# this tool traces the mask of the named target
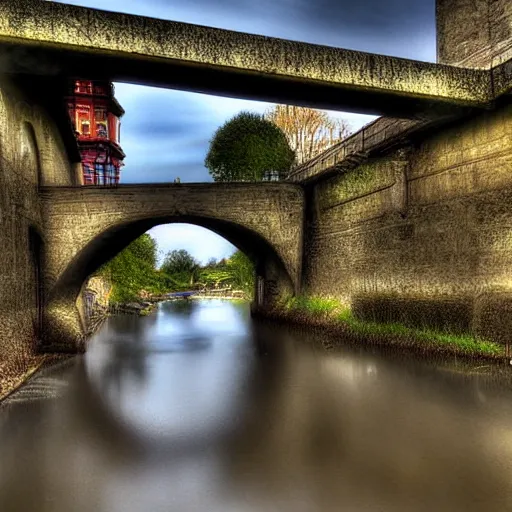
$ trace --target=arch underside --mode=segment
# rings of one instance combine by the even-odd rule
[[[264,262],[271,260],[289,281],[290,287],[294,288],[293,280],[288,269],[269,241],[255,231],[232,222],[218,219],[188,215],[171,216],[155,217],[127,222],[106,230],[87,244],[70,263],[54,287],[54,291],[66,289],[73,296],[78,295],[81,287],[87,278],[105,263],[114,257],[134,240],[153,227],[163,224],[176,223],[186,223],[201,226],[221,236],[247,255],[255,265],[257,273],[262,273]]]

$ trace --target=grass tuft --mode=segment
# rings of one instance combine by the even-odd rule
[[[437,331],[430,329],[420,329],[408,327],[399,323],[382,323],[362,321],[356,318],[348,307],[335,299],[322,297],[315,297],[299,296],[288,299],[285,303],[285,309],[289,311],[296,311],[314,317],[328,317],[335,323],[343,324],[356,334],[371,337],[385,337],[389,336],[398,337],[413,343],[418,342],[433,346],[445,346],[455,348],[465,353],[471,354],[504,355],[504,347],[497,343],[469,334],[459,334]]]

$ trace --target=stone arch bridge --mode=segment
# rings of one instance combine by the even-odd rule
[[[262,283],[255,301],[261,304],[270,304],[281,295],[298,291],[300,282],[302,253],[303,193],[300,186],[289,183],[200,183],[202,184],[123,185],[115,188],[79,187],[44,187],[41,192],[42,206],[47,242],[44,252],[46,301],[43,342],[53,350],[76,350],[76,340],[80,339],[85,327],[80,291],[87,277],[136,238],[155,225],[172,222],[186,222],[205,227],[224,237],[248,255],[255,262],[257,275]]]

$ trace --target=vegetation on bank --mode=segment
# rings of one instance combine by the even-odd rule
[[[467,354],[479,354],[495,356],[506,355],[503,345],[468,334],[457,334],[426,329],[412,328],[399,323],[381,323],[362,321],[356,318],[350,309],[337,300],[329,298],[300,296],[287,299],[283,309],[288,313],[305,315],[313,319],[323,319],[329,321],[332,325],[346,328],[351,333],[366,337],[396,337],[402,341],[418,345],[426,345],[434,348],[438,347],[451,348]]]
[[[161,295],[167,293],[182,291],[226,287],[243,291],[248,299],[252,297],[254,286],[254,267],[250,259],[238,250],[229,258],[218,261],[212,259],[205,265],[200,265],[186,250],[177,250],[171,251],[165,255],[161,267],[157,268],[157,259],[158,250],[157,243],[149,234],[145,233],[99,269],[95,274],[103,277],[111,283],[112,289],[109,299],[110,304],[124,304],[137,301],[149,295]]]

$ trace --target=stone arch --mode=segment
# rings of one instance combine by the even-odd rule
[[[120,222],[108,227],[95,236],[79,250],[58,278],[48,296],[48,305],[45,315],[45,330],[44,345],[47,350],[58,351],[71,351],[84,350],[85,317],[80,300],[82,287],[90,275],[131,243],[135,239],[156,225],[172,223],[187,223],[197,225],[208,229],[223,237],[252,259],[255,264],[257,278],[256,283],[264,281],[263,288],[256,286],[255,294],[262,294],[255,302],[266,305],[272,305],[280,296],[296,293],[297,284],[283,260],[271,243],[263,235],[248,227],[238,223],[222,219],[196,215],[175,214]]]

